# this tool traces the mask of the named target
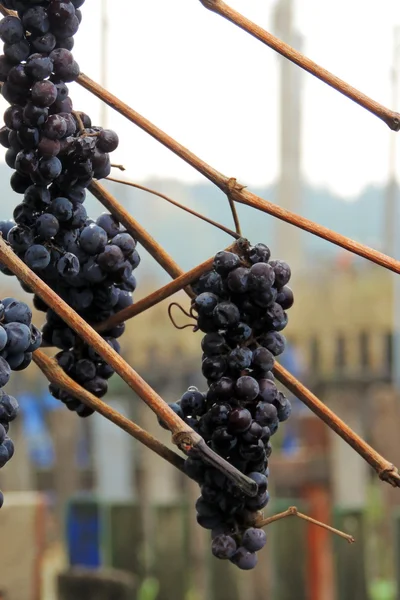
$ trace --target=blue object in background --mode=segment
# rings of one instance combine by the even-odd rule
[[[75,501],[69,505],[66,522],[66,532],[69,562],[71,567],[78,566],[90,568],[97,568],[101,566],[101,510],[99,505],[94,502],[88,501]]]
[[[44,419],[44,413],[42,404],[39,398],[27,392],[19,395],[18,400],[22,417],[22,424],[30,458],[33,464],[40,468],[51,468],[54,463],[54,451],[53,444]]]

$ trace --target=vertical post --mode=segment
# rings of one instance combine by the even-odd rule
[[[299,208],[301,201],[300,147],[301,119],[301,84],[302,70],[286,59],[279,56],[280,74],[280,169],[278,192],[278,201],[279,205],[294,212],[301,212]],[[276,226],[276,241],[277,254],[291,264],[294,273],[298,273],[302,263],[302,233],[300,229],[289,227],[282,221],[277,221]],[[302,41],[300,35],[293,28],[293,0],[279,0],[274,14],[274,27],[278,36],[295,48],[301,51]]]

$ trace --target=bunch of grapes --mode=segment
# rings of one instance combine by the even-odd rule
[[[21,371],[29,365],[32,359],[32,352],[40,347],[42,339],[40,331],[31,323],[32,315],[30,308],[23,302],[18,301],[8,296],[0,302],[0,388],[4,387],[8,382],[12,371]],[[18,404],[15,398],[0,389],[0,469],[11,459],[14,453],[14,446],[12,441],[8,436],[10,422],[16,418],[18,411]],[[3,504],[3,496],[0,491],[0,509]]]
[[[289,266],[284,261],[270,260],[270,249],[262,243],[251,247],[244,242],[239,245],[239,253],[221,251],[214,257],[213,270],[205,274],[192,286],[196,296],[192,302],[192,311],[197,313],[197,327],[206,334],[202,340],[202,371],[209,388],[205,394],[192,386],[172,408],[181,418],[200,434],[212,449],[258,484],[258,494],[254,497],[247,497],[220,472],[203,464],[199,459],[189,457],[185,462],[186,473],[200,484],[201,495],[196,504],[197,520],[200,525],[212,531],[212,552],[217,558],[230,560],[241,569],[252,569],[257,563],[257,552],[266,544],[266,536],[263,530],[253,526],[257,512],[263,509],[269,501],[268,484],[268,460],[271,453],[270,438],[277,432],[279,422],[287,420],[291,412],[290,402],[276,386],[272,372],[275,357],[282,353],[285,347],[285,339],[281,332],[289,322],[286,312],[293,304],[293,292],[287,285],[291,274]]]
[[[111,214],[104,213],[95,222],[88,217],[84,204],[87,188],[93,180],[108,177],[111,167],[109,154],[118,147],[118,135],[112,131],[93,126],[88,115],[74,112],[67,84],[79,76],[79,67],[72,55],[73,37],[80,26],[82,0],[8,0],[2,5],[17,11],[18,16],[7,16],[0,23],[0,37],[4,43],[4,55],[0,57],[0,76],[3,97],[12,104],[4,113],[5,126],[0,129],[0,142],[6,149],[6,162],[15,171],[11,177],[11,188],[24,197],[14,210],[14,223],[3,224],[2,233],[18,256],[49,285],[65,301],[91,325],[95,325],[131,304],[136,282],[133,272],[140,262],[135,241]],[[37,309],[46,312],[46,323],[43,329],[43,340],[46,345],[58,347],[61,351],[56,357],[59,364],[72,378],[100,398],[105,394],[113,371],[93,350],[83,343],[65,323],[36,296],[33,303]],[[81,416],[88,416],[93,411],[54,385],[49,387],[52,394]],[[124,331],[126,325],[122,324],[101,334],[115,350],[119,351],[118,339]]]

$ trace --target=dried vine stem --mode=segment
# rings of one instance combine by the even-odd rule
[[[378,474],[381,479],[389,483],[394,487],[400,487],[400,476],[396,467],[385,459],[359,436],[343,421],[332,411],[326,406],[309,390],[303,385],[281,365],[275,361],[273,372],[277,379],[346,442],[361,456],[363,457]]]
[[[389,126],[389,128],[395,131],[399,131],[400,127],[400,114],[387,108],[369,97],[308,58],[304,55],[286,43],[265,30],[225,3],[221,0],[200,0],[201,4],[207,9],[216,13],[223,17],[262,42],[287,59],[294,63],[370,112],[379,118]]]
[[[130,319],[152,307],[185,288],[198,279],[203,274],[212,269],[214,257],[212,257],[189,271],[181,275],[169,283],[147,296],[130,306],[120,311],[94,328],[98,331],[102,332]],[[236,245],[234,244],[225,249],[228,251],[235,251]]]
[[[233,200],[256,208],[328,241],[390,270],[400,274],[400,261],[399,261],[318,224],[259,197],[249,192],[233,178],[228,178],[217,171],[175,140],[98,84],[82,73],[77,80],[80,84],[129,120],[138,126],[184,160],[218,187],[229,197]],[[173,278],[180,275],[171,275],[170,271],[166,269]]]
[[[255,521],[255,527],[261,528],[269,525],[274,522],[291,516],[295,516],[300,518],[310,523],[318,526],[324,529],[345,539],[350,543],[354,543],[355,541],[354,537],[328,525],[312,518],[298,511],[297,507],[291,506],[285,511],[276,514],[268,518]]]
[[[237,469],[210,449],[199,435],[179,418],[164,400],[140,377],[136,371],[117,354],[114,349],[51,289],[18,258],[7,243],[0,236],[0,261],[21,280],[25,283],[52,309],[87,343],[103,358],[156,414],[166,424],[173,435],[173,440],[187,455],[197,455],[204,461],[221,471],[248,495],[253,497],[257,492],[257,485]]]
[[[111,177],[107,177],[107,180],[117,183],[125,185],[147,192],[153,195],[161,198],[172,204],[177,207],[223,231],[234,238],[238,239],[242,236],[238,233],[233,231],[221,224],[209,218],[202,214],[197,212],[182,204],[174,200],[168,196],[164,194],[157,191],[136,183],[129,181],[117,178]]]
[[[33,360],[50,382],[56,385],[69,393],[116,425],[174,466],[183,472],[184,459],[129,419],[86,390],[68,376],[58,364],[56,360],[49,357],[40,350],[33,352]]]

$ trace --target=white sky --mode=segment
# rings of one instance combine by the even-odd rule
[[[110,90],[223,173],[251,185],[268,184],[276,178],[278,170],[278,139],[277,134],[278,100],[277,58],[274,52],[220,17],[208,11],[196,0],[108,0],[110,23],[109,74],[108,86]],[[396,0],[338,0],[329,3],[318,0],[297,0],[297,24],[305,39],[304,52],[311,58],[383,104],[391,105],[390,75],[393,25],[400,22],[400,3]],[[387,172],[389,135],[393,135],[382,122],[309,75],[304,73],[303,168],[306,179],[312,183],[325,185],[342,194],[353,195],[368,183],[384,182]],[[202,179],[195,171],[134,126],[110,111],[108,124],[120,134],[121,144],[113,159],[129,167],[128,175],[139,181],[153,176],[195,181]],[[84,19],[77,37],[75,53],[83,71],[95,79],[99,78],[100,0],[87,0],[83,8]],[[229,4],[265,28],[271,27],[272,0],[230,0]],[[99,102],[75,84],[71,86],[75,107],[88,112],[99,121]]]

